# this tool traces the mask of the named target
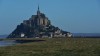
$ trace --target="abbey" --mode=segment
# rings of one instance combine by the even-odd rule
[[[29,17],[29,20],[24,20],[23,23],[22,23],[19,25],[17,27],[8,37],[9,38],[38,38],[51,37],[49,38],[56,37],[67,37],[65,36],[71,37],[71,36],[70,32],[64,31],[60,29],[59,28],[52,25],[51,24],[50,19],[49,21],[48,17],[45,16],[45,14],[40,12],[39,5],[38,7],[37,14],[36,15],[32,15],[30,19]]]
[[[32,15],[30,19],[28,20],[24,20],[23,24],[28,26],[33,27],[34,25],[34,27],[38,26],[45,27],[50,25],[50,20],[48,20],[48,18],[44,15],[46,14],[41,13],[39,9],[39,5],[38,8],[37,15]]]

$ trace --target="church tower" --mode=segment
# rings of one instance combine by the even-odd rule
[[[39,17],[40,13],[39,4],[38,6],[37,14]]]
[[[38,4],[37,16],[37,25],[46,26],[48,25],[48,18],[44,15],[46,14],[41,13],[40,10],[39,6]]]

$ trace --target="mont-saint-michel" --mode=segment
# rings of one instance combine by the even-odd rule
[[[36,13],[36,15],[32,15],[30,19],[29,17],[29,20],[24,20],[23,23],[22,23],[19,25],[17,27],[8,37],[9,38],[21,38],[19,37],[28,38],[39,38],[50,37],[48,38],[57,37],[70,37],[73,35],[71,33],[60,29],[59,27],[56,27],[52,25],[50,20],[49,20],[47,16],[46,18],[46,16],[43,12],[42,14],[38,5],[37,15]]]
[[[100,56],[100,25],[100,8],[98,2],[99,4],[100,0],[96,1],[98,0],[0,0],[0,35],[3,35],[1,36],[0,37],[0,56]],[[37,11],[34,11],[35,9]],[[4,35],[7,34],[6,36]],[[41,6],[41,8],[39,7]],[[8,35],[9,33],[9,37]],[[39,5],[40,3],[40,6]],[[33,13],[34,12],[34,15]],[[47,13],[44,13],[45,12]],[[66,30],[68,31],[65,31]],[[71,34],[72,33],[74,34]]]

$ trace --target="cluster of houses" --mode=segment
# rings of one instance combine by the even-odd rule
[[[65,33],[61,33],[61,31],[59,30],[55,31],[54,33],[50,32],[50,33],[46,35],[47,34],[42,34],[42,36],[36,36],[33,38],[51,38],[64,37],[72,37],[73,36],[72,33],[69,32]],[[27,36],[24,35],[26,34],[22,33],[20,35],[21,38],[25,38],[25,36],[27,39]]]

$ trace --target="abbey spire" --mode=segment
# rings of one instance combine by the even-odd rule
[[[40,9],[38,4],[38,6],[37,15],[40,15]]]

